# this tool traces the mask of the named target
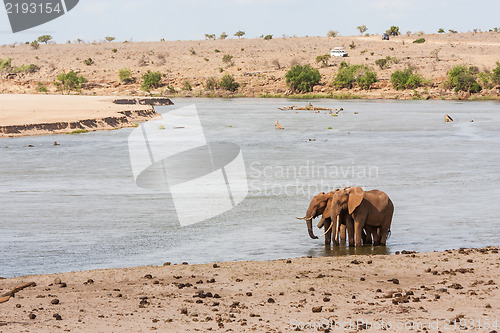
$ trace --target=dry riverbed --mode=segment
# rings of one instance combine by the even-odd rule
[[[0,332],[142,332],[156,330],[161,332],[230,331],[282,332],[295,330],[316,331],[321,324],[323,328],[351,332],[364,329],[377,331],[390,328],[394,331],[407,331],[413,325],[413,331],[457,331],[466,326],[471,331],[498,332],[498,322],[500,315],[500,259],[498,246],[480,249],[466,249],[428,253],[412,253],[404,251],[397,255],[356,255],[339,257],[299,258],[260,262],[231,262],[197,265],[166,263],[162,266],[150,266],[19,277],[0,280],[0,295],[5,294],[16,287],[31,282],[37,284],[15,292],[14,296],[0,304]]]

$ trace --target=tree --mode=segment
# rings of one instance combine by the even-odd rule
[[[210,40],[214,40],[216,36],[215,34],[205,34],[205,39]]]
[[[221,35],[220,33],[219,39],[223,40],[227,38],[229,36],[224,32],[223,31]]]
[[[52,36],[48,35],[43,35],[38,37],[38,42],[47,44],[51,39],[52,41]]]
[[[265,36],[264,35],[264,40],[271,40],[273,37],[274,36],[269,34]]]
[[[367,25],[360,25],[362,26],[358,26],[357,28],[360,32],[362,34],[364,33],[369,29],[365,26]]]
[[[105,37],[105,39],[107,42],[111,42],[115,40],[115,37],[113,37],[107,36],[109,37]]]
[[[162,76],[160,72],[153,72],[149,70],[141,77],[143,78],[143,82],[141,85],[141,90],[143,90],[149,92],[151,89],[160,87],[161,79]]]
[[[239,38],[240,38],[245,35],[245,32],[240,30],[238,31],[233,35],[236,36]]]
[[[438,31],[438,33],[444,33],[445,32],[443,28],[440,28]]]
[[[300,92],[309,92],[313,90],[313,87],[319,83],[321,79],[321,76],[318,70],[312,68],[308,65],[300,66],[302,65],[296,65],[287,72],[285,76],[286,82],[292,90]]]
[[[337,37],[339,32],[334,30],[329,30],[327,33],[327,37]]]
[[[329,60],[331,56],[328,54],[324,54],[326,55],[318,55],[316,58],[316,63],[322,63],[322,67],[328,67],[328,60]]]
[[[399,27],[395,26],[391,26],[389,30],[386,31],[387,34],[394,36],[398,36],[400,34],[399,29]]]

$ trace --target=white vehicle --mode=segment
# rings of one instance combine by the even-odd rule
[[[332,49],[330,53],[331,56],[334,57],[347,57],[348,55],[348,53],[341,47],[337,47],[333,49]]]

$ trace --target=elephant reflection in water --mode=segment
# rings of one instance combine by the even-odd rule
[[[315,196],[311,201],[305,216],[297,219],[302,219],[306,220],[309,236],[314,239],[319,238],[313,234],[312,225],[312,219],[321,215],[321,219],[318,224],[318,228],[325,227],[325,245],[329,245],[332,241],[334,245],[345,244],[347,231],[349,246],[361,246],[362,244],[371,244],[373,239],[373,245],[385,245],[387,238],[390,233],[390,229],[394,208],[393,204],[389,197],[383,192],[378,190],[364,191],[359,187],[347,187],[342,189],[337,189],[327,193],[322,192]]]

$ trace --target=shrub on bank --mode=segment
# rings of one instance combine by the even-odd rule
[[[447,85],[451,88],[453,88],[455,92],[462,91],[472,93],[476,93],[480,92],[482,88],[476,80],[477,75],[479,71],[478,71],[477,67],[473,66],[457,65],[451,69],[448,73],[448,78]]]
[[[148,92],[152,89],[157,88],[160,86],[161,82],[161,78],[162,76],[160,72],[154,72],[150,70],[148,70],[142,77],[143,81],[141,85],[141,90],[147,91]]]
[[[66,73],[62,73],[57,76],[57,80],[60,82],[55,82],[56,86],[63,91],[80,90],[82,86],[82,84],[87,82],[87,79],[84,77],[71,70],[70,72]]]
[[[239,83],[235,81],[234,76],[229,74],[225,74],[222,78],[219,84],[219,86],[223,89],[228,90],[233,92],[237,90],[238,89],[240,85]]]
[[[296,65],[287,72],[285,76],[286,82],[293,91],[302,92],[309,92],[313,90],[313,87],[319,83],[321,79],[321,76],[318,70],[312,68],[308,65]]]
[[[135,79],[136,78],[132,77],[132,73],[130,69],[126,68],[121,68],[118,73],[120,81],[126,84],[133,82]]]
[[[410,89],[414,89],[423,85],[424,81],[423,77],[417,73],[414,73],[414,70],[411,68],[406,68],[408,69],[395,71],[391,76],[391,81],[393,88],[397,90]]]
[[[337,89],[347,88],[349,89],[353,87],[356,82],[361,89],[369,89],[371,85],[375,82],[377,82],[377,78],[376,74],[371,67],[364,65],[350,65],[345,62],[342,62],[339,67],[337,74],[334,76],[332,84]]]

